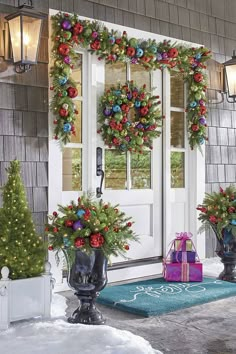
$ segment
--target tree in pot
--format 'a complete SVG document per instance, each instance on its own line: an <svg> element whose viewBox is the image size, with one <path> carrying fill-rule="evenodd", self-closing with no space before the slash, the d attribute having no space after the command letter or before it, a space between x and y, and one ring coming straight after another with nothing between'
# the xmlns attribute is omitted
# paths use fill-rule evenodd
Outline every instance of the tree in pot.
<svg viewBox="0 0 236 354"><path fill-rule="evenodd" d="M7 182L3 188L3 206L0 210L0 269L5 266L9 267L11 279L20 279L34 277L38 276L43 273L46 253L45 246L41 236L37 235L32 218L32 215L28 205L23 184L21 179L20 170L20 165L19 161L15 160L10 163L9 169L6 169L8 176Z"/></svg>
<svg viewBox="0 0 236 354"><path fill-rule="evenodd" d="M203 227L200 228L200 231L207 226L213 230L217 239L217 246L216 253L221 259L221 261L224 265L224 269L219 276L219 279L232 282L236 282L236 273L235 269L236 261L236 187L232 185L224 189L220 188L219 192L207 193L206 194L202 204L196 208L200 211L199 218L203 223Z"/></svg>
<svg viewBox="0 0 236 354"><path fill-rule="evenodd" d="M53 215L49 216L49 222L46 226L46 231L49 238L49 250L56 251L55 256L59 261L58 252L63 251L69 271L68 280L69 286L76 290L75 294L81 302L78 308L68 320L70 323L101 324L105 322L102 315L95 305L95 301L100 291L107 285L107 264L111 256L125 255L125 252L129 250L129 241L137 241L137 237L132 230L132 223L131 218L126 216L125 213L119 210L117 205L114 206L101 200L95 201L90 193L79 198L77 202L72 201L70 205L58 207L58 211L54 211Z"/></svg>

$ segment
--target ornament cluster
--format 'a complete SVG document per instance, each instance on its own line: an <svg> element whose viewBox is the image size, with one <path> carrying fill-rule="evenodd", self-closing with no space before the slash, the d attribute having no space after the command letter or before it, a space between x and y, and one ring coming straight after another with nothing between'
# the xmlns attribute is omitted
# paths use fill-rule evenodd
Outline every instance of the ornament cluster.
<svg viewBox="0 0 236 354"><path fill-rule="evenodd" d="M225 189L220 188L220 192L214 192L211 194L207 193L204 199L202 204L196 208L200 211L199 218L203 223L208 223L214 227L217 231L219 236L222 237L221 231L225 228L229 231L236 237L236 190L235 186L230 186Z"/></svg>
<svg viewBox="0 0 236 354"><path fill-rule="evenodd" d="M162 117L160 113L159 106L160 105L159 96L152 96L151 93L147 92L145 84L142 88L137 88L132 81L128 81L125 85L118 84L117 86L113 86L100 98L99 121L100 127L98 131L101 134L106 145L113 147L123 152L128 150L133 152L142 153L144 147L148 147L152 150L152 142L154 138L160 136L161 132L155 129L162 126ZM134 109L134 117L131 121L129 114L131 109Z"/></svg>
<svg viewBox="0 0 236 354"><path fill-rule="evenodd" d="M59 206L58 211L54 211L53 215L49 216L49 222L46 226L45 230L49 238L49 250L64 251L68 253L73 252L78 248L85 252L90 253L92 249L101 249L106 257L122 255L129 249L129 242L137 239L132 229L133 221L115 206L110 205L110 203L105 203L101 200L98 202L93 200L91 195L79 197L77 203L72 201L70 205L66 206Z"/></svg>
<svg viewBox="0 0 236 354"><path fill-rule="evenodd" d="M75 110L72 99L77 96L76 87L71 78L71 72L77 56L73 48L75 45L83 47L96 54L99 60L103 59L108 63L120 61L141 65L148 70L164 69L165 68L181 72L188 83L189 89L188 105L187 110L189 142L192 149L196 146L200 146L206 139L206 124L201 122L206 118L206 110L203 114L201 107L205 107L206 75L204 62L210 57L210 51L204 47L192 48L181 45L173 44L169 41L165 41L158 43L154 40L145 40L134 38L129 38L125 30L122 34L112 30L110 31L97 21L80 20L77 14L71 15L60 12L52 17L53 33L53 55L55 60L51 72L53 79L53 85L51 88L54 92L54 98L52 104L53 111L57 117L54 121L56 125L55 130L55 138L60 139L65 143L69 141L71 134L75 133L74 125L75 115ZM68 88L73 89L72 97L68 92ZM66 108L62 105L67 104ZM191 105L197 103L194 107Z"/></svg>

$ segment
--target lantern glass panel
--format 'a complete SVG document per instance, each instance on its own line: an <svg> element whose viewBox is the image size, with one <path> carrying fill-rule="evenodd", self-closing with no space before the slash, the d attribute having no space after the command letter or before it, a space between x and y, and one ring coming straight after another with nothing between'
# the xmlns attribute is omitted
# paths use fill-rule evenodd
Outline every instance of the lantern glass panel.
<svg viewBox="0 0 236 354"><path fill-rule="evenodd" d="M23 54L22 61L26 63L36 63L37 61L37 50L39 42L39 40L41 25L42 20L37 18L27 17L29 16L23 16L22 20L23 22Z"/></svg>
<svg viewBox="0 0 236 354"><path fill-rule="evenodd" d="M9 26L11 39L13 54L13 58L14 62L18 62L21 61L21 31L20 20L20 16L19 16L9 20Z"/></svg>
<svg viewBox="0 0 236 354"><path fill-rule="evenodd" d="M229 65L225 67L227 79L228 88L229 96L230 97L236 96L236 64L234 65Z"/></svg>

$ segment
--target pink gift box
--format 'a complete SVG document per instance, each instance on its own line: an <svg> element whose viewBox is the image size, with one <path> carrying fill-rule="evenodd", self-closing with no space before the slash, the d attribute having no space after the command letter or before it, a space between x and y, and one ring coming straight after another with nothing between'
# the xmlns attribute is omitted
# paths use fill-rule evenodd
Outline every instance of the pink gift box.
<svg viewBox="0 0 236 354"><path fill-rule="evenodd" d="M196 263L166 263L162 266L164 266L164 277L166 281L181 282L200 282L203 280L202 269L202 263L198 262Z"/></svg>

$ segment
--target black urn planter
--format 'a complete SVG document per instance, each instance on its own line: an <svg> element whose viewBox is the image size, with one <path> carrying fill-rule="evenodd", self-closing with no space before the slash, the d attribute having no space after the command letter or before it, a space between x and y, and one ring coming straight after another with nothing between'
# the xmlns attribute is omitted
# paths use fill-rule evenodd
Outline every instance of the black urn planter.
<svg viewBox="0 0 236 354"><path fill-rule="evenodd" d="M75 310L72 316L68 318L68 323L79 323L93 325L105 324L105 320L100 311L96 307L95 303L100 291L107 285L107 259L100 249L94 249L89 255L79 250L75 250L75 259L70 269L70 272L68 278L68 282L70 287L75 290L75 294L78 298L80 303L79 307Z"/></svg>
<svg viewBox="0 0 236 354"><path fill-rule="evenodd" d="M222 229L222 239L219 239L219 238L215 229L213 228L217 238L217 244L216 253L221 259L221 261L224 265L224 270L219 274L218 279L230 282L236 282L236 268L235 270L236 262L236 239L232 234L231 232L226 229Z"/></svg>

